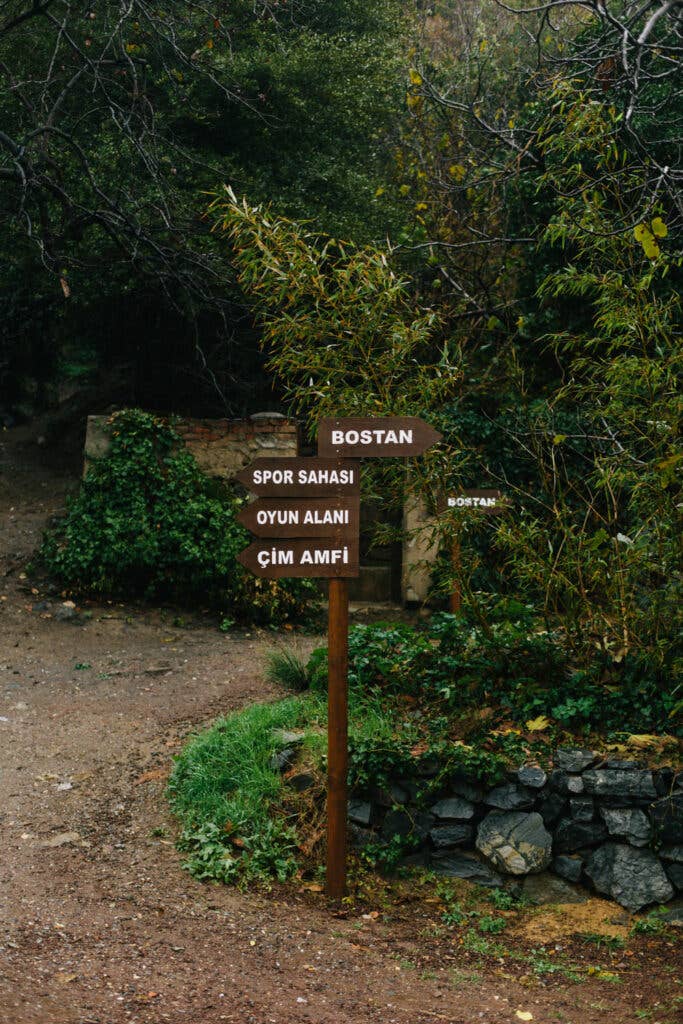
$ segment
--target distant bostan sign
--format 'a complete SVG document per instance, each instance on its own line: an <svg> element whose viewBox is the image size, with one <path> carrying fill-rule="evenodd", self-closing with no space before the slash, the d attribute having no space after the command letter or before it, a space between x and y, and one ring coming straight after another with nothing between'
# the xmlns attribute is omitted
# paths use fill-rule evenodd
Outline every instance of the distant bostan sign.
<svg viewBox="0 0 683 1024"><path fill-rule="evenodd" d="M459 492L445 495L440 503L442 511L451 509L476 510L490 514L499 513L509 507L509 500L502 495L501 490L491 489L470 489Z"/></svg>

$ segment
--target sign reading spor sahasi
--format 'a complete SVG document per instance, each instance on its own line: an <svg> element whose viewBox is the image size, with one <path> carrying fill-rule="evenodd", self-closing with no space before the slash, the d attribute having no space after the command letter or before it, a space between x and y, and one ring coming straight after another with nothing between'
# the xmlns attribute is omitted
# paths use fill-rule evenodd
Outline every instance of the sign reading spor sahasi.
<svg viewBox="0 0 683 1024"><path fill-rule="evenodd" d="M236 474L235 478L254 494L267 497L327 497L339 495L354 495L359 493L360 479L360 468L356 463L332 458L279 458L259 458Z"/></svg>
<svg viewBox="0 0 683 1024"><path fill-rule="evenodd" d="M346 417L320 419L318 427L318 450L320 455L342 459L372 457L403 457L419 455L442 439L442 435L418 417Z"/></svg>

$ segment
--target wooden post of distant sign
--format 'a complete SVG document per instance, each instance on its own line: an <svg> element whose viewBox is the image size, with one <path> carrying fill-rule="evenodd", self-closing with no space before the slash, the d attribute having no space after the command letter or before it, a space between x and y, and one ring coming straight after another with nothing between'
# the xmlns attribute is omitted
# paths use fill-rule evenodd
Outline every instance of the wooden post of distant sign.
<svg viewBox="0 0 683 1024"><path fill-rule="evenodd" d="M348 620L349 616L348 583L346 579L331 579L329 585L328 638L328 782L327 805L327 852L326 871L327 895L334 900L342 900L346 886L347 798L348 748Z"/></svg>
<svg viewBox="0 0 683 1024"><path fill-rule="evenodd" d="M493 514L500 513L506 506L506 501L499 490L489 489L473 489L446 496L441 507L446 510L454 508L465 510L477 510L487 514ZM453 573L453 583L449 601L449 607L452 614L459 614L461 610L462 598L462 591L460 583L461 563L461 548L459 534L456 530L451 545L451 562Z"/></svg>
<svg viewBox="0 0 683 1024"><path fill-rule="evenodd" d="M461 548L460 544L459 533L456 533L453 538L451 546L451 561L453 576L452 587L450 595L449 604L450 612L455 615L459 614L461 610L462 595L460 582L461 560Z"/></svg>

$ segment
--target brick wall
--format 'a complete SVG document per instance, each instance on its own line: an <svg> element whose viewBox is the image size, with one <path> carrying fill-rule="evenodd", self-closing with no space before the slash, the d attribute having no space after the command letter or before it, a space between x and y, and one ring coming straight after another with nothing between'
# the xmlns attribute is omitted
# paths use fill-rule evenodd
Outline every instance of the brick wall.
<svg viewBox="0 0 683 1024"><path fill-rule="evenodd" d="M203 471L209 476L229 480L243 467L259 456L278 457L292 457L298 455L298 424L277 414L258 413L245 420L213 419L180 419L174 422L174 428ZM92 462L107 453L110 443L110 416L88 416L84 453L84 475Z"/></svg>

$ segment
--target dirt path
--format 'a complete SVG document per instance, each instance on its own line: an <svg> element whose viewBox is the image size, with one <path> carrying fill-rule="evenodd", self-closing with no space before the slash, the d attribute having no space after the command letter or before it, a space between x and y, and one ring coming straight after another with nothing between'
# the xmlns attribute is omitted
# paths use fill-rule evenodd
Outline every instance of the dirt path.
<svg viewBox="0 0 683 1024"><path fill-rule="evenodd" d="M259 634L224 636L212 627L173 625L173 616L113 606L95 609L86 623L59 622L33 607L43 599L20 574L47 518L60 504L73 475L13 443L6 433L0 439L0 818L3 851L0 866L0 1024L79 1024L239 1022L243 1024L364 1024L517 1023L520 1008L537 1022L631 1021L658 998L645 967L621 988L592 980L580 985L557 980L546 986L511 980L504 970L473 971L469 954L429 943L410 916L334 915L321 898L289 889L267 897L198 884L181 870L163 794L164 780L185 734L217 713L274 695L261 676L265 653L276 643L302 646L313 641Z"/></svg>

